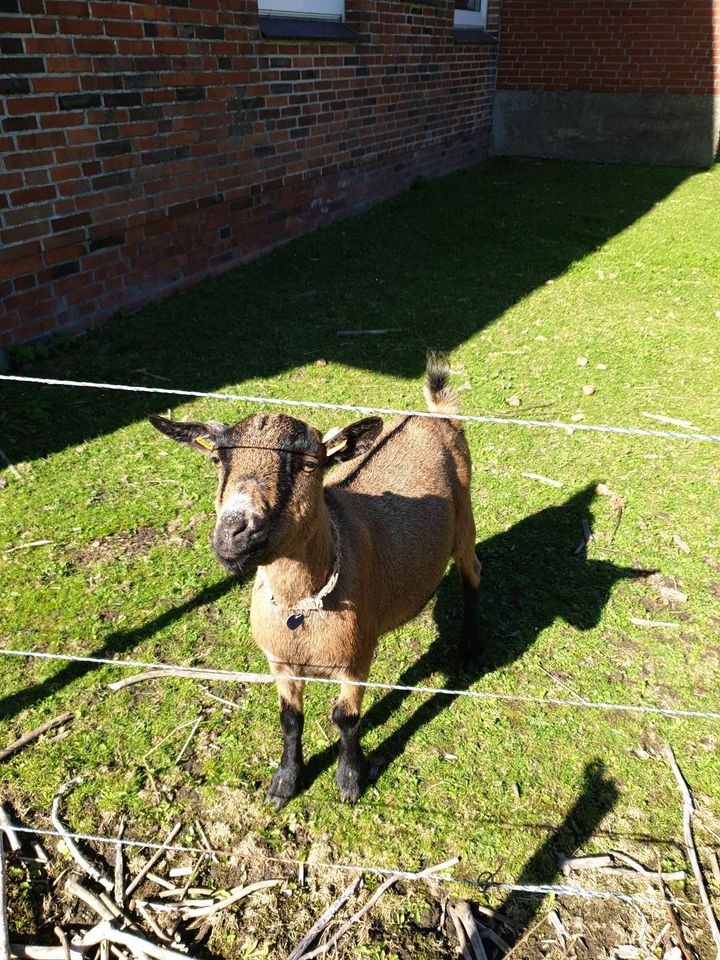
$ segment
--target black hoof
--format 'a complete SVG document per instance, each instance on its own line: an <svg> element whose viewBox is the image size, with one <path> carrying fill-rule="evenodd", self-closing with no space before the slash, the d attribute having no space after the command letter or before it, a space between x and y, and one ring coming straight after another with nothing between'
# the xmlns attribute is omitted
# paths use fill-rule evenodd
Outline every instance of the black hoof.
<svg viewBox="0 0 720 960"><path fill-rule="evenodd" d="M336 782L339 790L340 800L354 804L358 801L363 791L367 777L367 765L364 758L352 764L341 761L336 774Z"/></svg>
<svg viewBox="0 0 720 960"><path fill-rule="evenodd" d="M266 802L272 804L276 812L282 809L298 791L299 784L302 767L281 767L276 770L266 795Z"/></svg>

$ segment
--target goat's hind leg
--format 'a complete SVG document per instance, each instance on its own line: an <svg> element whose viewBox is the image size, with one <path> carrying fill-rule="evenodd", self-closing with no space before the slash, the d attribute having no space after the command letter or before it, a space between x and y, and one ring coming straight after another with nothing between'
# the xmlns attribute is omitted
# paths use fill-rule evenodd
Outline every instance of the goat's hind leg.
<svg viewBox="0 0 720 960"><path fill-rule="evenodd" d="M469 496L466 507L462 512L456 533L456 540L453 552L453 557L462 581L464 607L463 611L462 642L464 650L470 654L476 654L479 641L479 635L477 619L477 610L481 569L481 564L476 554L475 539L475 526Z"/></svg>
<svg viewBox="0 0 720 960"><path fill-rule="evenodd" d="M366 779L367 763L360 742L360 711L365 688L342 682L340 696L333 710L332 719L339 730L341 739L336 781L342 801L356 802L360 796ZM364 680L368 678L366 674L353 679Z"/></svg>
<svg viewBox="0 0 720 960"><path fill-rule="evenodd" d="M266 799L279 810L297 793L304 764L302 750L302 737L304 722L303 703L304 681L291 681L276 677L280 703L280 720L283 739L283 752L280 764L273 777Z"/></svg>

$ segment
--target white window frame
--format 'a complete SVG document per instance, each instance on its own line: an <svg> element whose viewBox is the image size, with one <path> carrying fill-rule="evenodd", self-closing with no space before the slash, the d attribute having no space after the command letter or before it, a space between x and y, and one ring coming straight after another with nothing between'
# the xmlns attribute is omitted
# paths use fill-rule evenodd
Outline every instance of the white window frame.
<svg viewBox="0 0 720 960"><path fill-rule="evenodd" d="M454 27L465 28L485 29L487 21L488 4L488 0L480 0L480 10L462 10L456 9L454 12Z"/></svg>
<svg viewBox="0 0 720 960"><path fill-rule="evenodd" d="M344 21L344 0L259 0L258 7L260 16L270 16L309 19L313 18L340 22Z"/></svg>

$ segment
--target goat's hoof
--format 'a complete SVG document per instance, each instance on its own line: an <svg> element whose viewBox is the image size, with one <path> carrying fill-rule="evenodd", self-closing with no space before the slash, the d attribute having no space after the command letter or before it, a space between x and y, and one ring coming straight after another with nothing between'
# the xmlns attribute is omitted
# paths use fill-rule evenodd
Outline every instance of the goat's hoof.
<svg viewBox="0 0 720 960"><path fill-rule="evenodd" d="M282 809L297 792L300 773L302 768L286 768L280 767L276 770L266 795L266 802L273 805L276 812Z"/></svg>
<svg viewBox="0 0 720 960"><path fill-rule="evenodd" d="M350 767L342 765L338 769L336 779L341 802L356 803L360 798L365 777L365 771L364 767Z"/></svg>

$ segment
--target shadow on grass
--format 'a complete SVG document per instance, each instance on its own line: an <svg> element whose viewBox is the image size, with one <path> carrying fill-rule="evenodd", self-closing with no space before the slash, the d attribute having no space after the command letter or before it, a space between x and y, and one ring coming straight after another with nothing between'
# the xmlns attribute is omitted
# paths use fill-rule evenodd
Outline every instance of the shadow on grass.
<svg viewBox="0 0 720 960"><path fill-rule="evenodd" d="M520 875L514 882L518 885L542 885L555 884L560 874L559 859L560 855L570 856L590 840L603 820L616 804L619 798L619 792L616 784L608 775L602 762L597 760L586 765L582 791L560 825L543 843L526 863ZM543 899L540 895L512 891L502 904L496 908L498 913L509 920L518 932L510 941L511 947L529 930L541 907ZM503 936L507 939L504 929Z"/></svg>
<svg viewBox="0 0 720 960"><path fill-rule="evenodd" d="M188 600L167 610L151 621L133 630L112 632L100 647L84 655L96 658L111 658L116 654L123 654L179 620L197 608L216 601L242 582L238 577L230 576L206 588ZM51 677L13 694L0 699L0 719L10 719L23 710L36 704L69 684L98 669L101 665L83 662L70 662Z"/></svg>
<svg viewBox="0 0 720 960"><path fill-rule="evenodd" d="M428 650L395 681L400 685L442 686L465 691L485 675L520 659L543 631L559 618L581 631L597 626L614 586L620 581L642 577L648 573L575 554L582 519L590 517L595 485L590 485L563 503L529 516L507 530L478 545L477 551L483 565L479 622L481 645L474 660L459 653L461 603L459 578L453 569L440 585L435 611L438 635ZM413 712L379 744L371 764L381 773L402 754L411 737L453 703L457 696L436 694L423 699ZM389 691L362 716L363 733L387 724L406 699L417 695L404 691ZM310 784L336 758L336 747L332 746L307 760L305 783ZM484 705L477 700L475 708L482 711Z"/></svg>
<svg viewBox="0 0 720 960"><path fill-rule="evenodd" d="M211 391L278 374L324 359L331 365L338 363L401 378L421 377L427 349L451 350L491 324L513 305L642 217L694 172L688 169L496 159L483 167L427 183L377 207L359 218L340 222L297 241L256 263L230 272L108 325L25 372L31 375ZM0 383L0 431L3 449L14 462L31 460L121 428L178 402L176 398ZM400 327L399 332L382 336L338 337L338 330ZM234 422L249 411L217 400L215 418ZM284 385L283 395L312 400L312 387ZM359 404L381 399L374 391L351 398Z"/></svg>

